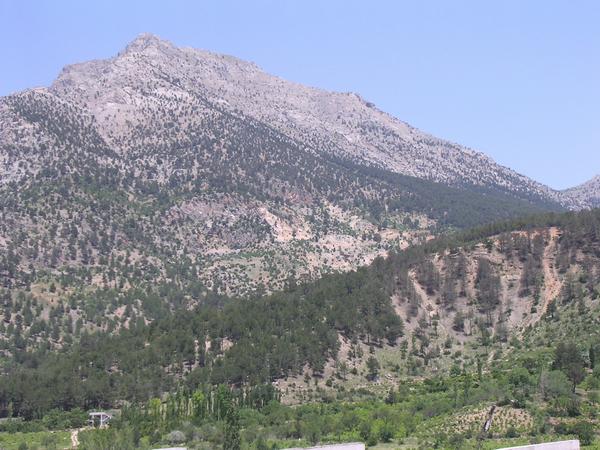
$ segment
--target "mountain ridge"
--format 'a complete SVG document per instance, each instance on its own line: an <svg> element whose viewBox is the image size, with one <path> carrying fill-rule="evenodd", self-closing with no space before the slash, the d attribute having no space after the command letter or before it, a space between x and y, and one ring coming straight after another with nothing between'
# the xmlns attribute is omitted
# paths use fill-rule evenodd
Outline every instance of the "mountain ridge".
<svg viewBox="0 0 600 450"><path fill-rule="evenodd" d="M334 144L331 152L398 173L448 184L458 184L466 182L473 184L491 184L510 189L516 183L515 191L528 191L571 207L578 207L561 198L559 193L498 164L482 153L434 137L420 131L380 110L354 93L336 93L305 86L266 74L257 65L228 56L188 48L178 49L173 45L152 35L144 34L137 38L116 57L102 62L106 70L118 71L119 67L134 68L138 71L151 60L150 68L156 70L179 64L184 68L176 71L179 86L188 89L189 83L195 81L205 95L222 104L241 109L254 118L270 124L292 137L306 138L307 130L311 131L316 144L323 146ZM65 84L76 84L87 76L80 71L86 66L85 62L61 73L50 90L65 94ZM389 142L373 134L368 127L380 128L385 133L392 133ZM461 167L461 158L470 158L470 167ZM339 116L353 120L352 127L346 126ZM163 54L169 58L169 64L159 64ZM251 102L251 97L263 97L263 102ZM368 142L371 137L378 139L377 146ZM113 64L118 67L107 68L106 64ZM325 133L313 133L327 128ZM486 176L482 181L479 177L482 173ZM190 66L195 72L190 76ZM93 61L94 66L101 62ZM421 151L412 150L421 147Z"/></svg>
<svg viewBox="0 0 600 450"><path fill-rule="evenodd" d="M205 51L177 47L152 35L141 35L115 57L66 66L49 88L38 88L0 98L0 188L3 198L0 206L6 226L0 228L0 247L9 283L30 283L34 273L45 270L55 277L65 268L89 271L83 278L106 286L111 275L105 263L126 253L147 257L154 273L165 277L171 264L179 265L178 257L194 262L198 276L209 289L240 295L281 288L289 278L312 279L330 271L352 270L398 247L402 248L436 233L537 212L564 210L566 205L559 193L499 165L481 153L430 136L380 110L356 94L330 92L287 81L263 72L256 64ZM579 199L572 197L567 204L575 209ZM19 256L19 263L9 263L12 252Z"/></svg>
<svg viewBox="0 0 600 450"><path fill-rule="evenodd" d="M597 175L589 180L577 186L563 190L562 193L566 196L589 208L595 208L600 207L600 175Z"/></svg>

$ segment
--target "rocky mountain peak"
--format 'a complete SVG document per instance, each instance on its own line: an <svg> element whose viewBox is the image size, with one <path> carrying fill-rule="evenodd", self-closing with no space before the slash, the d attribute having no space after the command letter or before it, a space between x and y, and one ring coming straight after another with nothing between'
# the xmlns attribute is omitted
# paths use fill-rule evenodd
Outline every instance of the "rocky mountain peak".
<svg viewBox="0 0 600 450"><path fill-rule="evenodd" d="M168 41L160 38L150 33L143 33L138 36L126 46L123 53L137 53L142 52L150 48L162 48L166 47L173 48L175 47Z"/></svg>
<svg viewBox="0 0 600 450"><path fill-rule="evenodd" d="M583 208L591 208L600 207L600 175L597 175L588 181L578 186L562 191L564 195Z"/></svg>
<svg viewBox="0 0 600 450"><path fill-rule="evenodd" d="M454 186L468 185L485 186L510 192L517 196L540 198L569 207L580 207L570 196L566 196L496 163L484 154L426 134L380 110L357 94L330 92L288 81L262 71L256 64L233 57L190 48L180 48L150 33L145 33L138 36L115 57L66 66L48 91L53 94L86 110L97 119L100 134L109 142L121 142L131 138L132 127L148 126L147 119L165 108L164 102L174 102L173 109L190 108L200 114L197 102L202 101L235 114L242 114L310 147L311 151L396 173ZM176 124L188 124L194 119L174 110L168 114L177 114Z"/></svg>
<svg viewBox="0 0 600 450"><path fill-rule="evenodd" d="M597 175L592 178L592 179L587 182L587 184L591 184L596 186L600 186L600 174Z"/></svg>

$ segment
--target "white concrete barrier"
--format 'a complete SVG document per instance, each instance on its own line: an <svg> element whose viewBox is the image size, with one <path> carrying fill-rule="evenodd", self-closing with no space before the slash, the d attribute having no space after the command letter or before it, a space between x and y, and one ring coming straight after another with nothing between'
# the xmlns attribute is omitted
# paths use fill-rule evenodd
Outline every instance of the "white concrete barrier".
<svg viewBox="0 0 600 450"><path fill-rule="evenodd" d="M562 441L543 443L526 445L524 446L510 447L499 449L500 450L580 450L580 444L578 440L570 440L568 441Z"/></svg>

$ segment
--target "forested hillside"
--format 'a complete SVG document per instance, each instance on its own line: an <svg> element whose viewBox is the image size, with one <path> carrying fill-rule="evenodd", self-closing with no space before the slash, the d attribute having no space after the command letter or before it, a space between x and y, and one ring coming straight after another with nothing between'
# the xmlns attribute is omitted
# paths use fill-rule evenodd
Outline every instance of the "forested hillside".
<svg viewBox="0 0 600 450"><path fill-rule="evenodd" d="M599 343L600 211L575 213L548 215L490 226L436 240L374 260L372 266L305 284L290 282L284 291L267 296L241 300L206 295L200 305L191 304L193 285L175 287L171 282L126 290L129 302L122 312L120 332L89 330L71 320L78 311L68 300L58 300L45 320L33 319L41 306L30 291L3 291L4 317L0 330L3 334L4 372L0 389L0 403L3 413L35 420L53 409L118 408L124 400L139 404L166 392L191 391L224 384L237 389L274 384L285 403L342 399L365 395L385 396L411 379L456 377L466 373L483 377L507 369L516 361L535 385L551 360L559 342L569 350L553 363L570 380L571 388L577 387L594 367ZM520 391L510 396L512 402L531 402L538 394ZM160 299L165 295L180 303L180 311L171 312ZM156 319L149 321L141 312L140 304L157 308ZM571 415L569 403L549 405L553 413ZM103 290L104 297L89 297L90 304L110 302L111 290ZM567 392L583 407L588 397ZM489 400L505 394L491 392Z"/></svg>

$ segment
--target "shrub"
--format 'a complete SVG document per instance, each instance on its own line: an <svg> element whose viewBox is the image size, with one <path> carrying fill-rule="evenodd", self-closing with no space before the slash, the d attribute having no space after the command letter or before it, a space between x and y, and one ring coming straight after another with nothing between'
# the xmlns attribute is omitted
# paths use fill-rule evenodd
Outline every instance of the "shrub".
<svg viewBox="0 0 600 450"><path fill-rule="evenodd" d="M167 436L167 441L172 444L177 444L182 443L186 441L186 437L184 433L182 431L176 430L172 430Z"/></svg>
<svg viewBox="0 0 600 450"><path fill-rule="evenodd" d="M594 439L594 425L590 422L584 421L580 421L572 426L572 432L577 435L579 439L583 445L591 445Z"/></svg>

